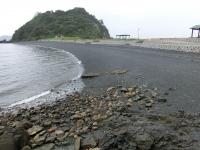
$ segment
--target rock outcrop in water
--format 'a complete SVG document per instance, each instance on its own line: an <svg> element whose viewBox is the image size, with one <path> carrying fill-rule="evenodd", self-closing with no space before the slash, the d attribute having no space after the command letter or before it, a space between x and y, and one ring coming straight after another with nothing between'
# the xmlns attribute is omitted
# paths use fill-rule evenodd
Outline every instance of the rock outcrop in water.
<svg viewBox="0 0 200 150"><path fill-rule="evenodd" d="M48 11L44 13L39 13L30 21L17 30L15 32L12 38L12 41L20 41L35 40L47 38L53 38L56 36L74 37L85 38L109 38L110 36L108 31L106 27L101 20L97 20L94 16L90 14L83 8L75 8L73 9L68 11L64 11L58 10L54 12L52 11Z"/></svg>

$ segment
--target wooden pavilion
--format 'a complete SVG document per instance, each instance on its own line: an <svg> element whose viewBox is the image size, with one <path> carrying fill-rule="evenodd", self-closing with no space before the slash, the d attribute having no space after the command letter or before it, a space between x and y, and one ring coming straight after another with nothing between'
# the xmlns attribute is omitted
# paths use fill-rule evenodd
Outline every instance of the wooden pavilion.
<svg viewBox="0 0 200 150"><path fill-rule="evenodd" d="M120 35L116 35L116 38L119 39L129 39L130 37L131 36L126 34L122 34Z"/></svg>
<svg viewBox="0 0 200 150"><path fill-rule="evenodd" d="M192 32L191 37L193 37L194 30L197 30L198 32L198 36L196 37L200 38L200 25L196 25L190 28L191 30L192 28Z"/></svg>

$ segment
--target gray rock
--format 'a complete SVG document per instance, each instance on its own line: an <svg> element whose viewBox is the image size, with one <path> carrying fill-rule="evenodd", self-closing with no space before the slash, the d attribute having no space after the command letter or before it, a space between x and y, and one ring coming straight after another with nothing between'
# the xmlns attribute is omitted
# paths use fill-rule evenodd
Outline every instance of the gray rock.
<svg viewBox="0 0 200 150"><path fill-rule="evenodd" d="M75 145L74 148L75 146L74 150L79 150L80 149L80 145L81 139L80 137L77 137L75 141Z"/></svg>
<svg viewBox="0 0 200 150"><path fill-rule="evenodd" d="M27 131L22 128L17 128L19 129L16 129L15 133L14 131L14 136L17 146L21 148L25 146L26 144L27 146L29 142L29 138L30 138L27 132L25 132Z"/></svg>
<svg viewBox="0 0 200 150"><path fill-rule="evenodd" d="M137 94L134 98L133 96L133 101L137 101L136 102L141 100L143 98L138 95Z"/></svg>
<svg viewBox="0 0 200 150"><path fill-rule="evenodd" d="M152 103L149 102L144 105L149 108L150 107L152 107Z"/></svg>
<svg viewBox="0 0 200 150"><path fill-rule="evenodd" d="M55 133L58 138L62 138L60 137L64 136L64 132L61 130L56 130Z"/></svg>
<svg viewBox="0 0 200 150"><path fill-rule="evenodd" d="M63 142L57 143L55 149L56 150L75 150L75 139L73 138L66 138L68 139Z"/></svg>
<svg viewBox="0 0 200 150"><path fill-rule="evenodd" d="M25 146L20 150L31 150L31 147L27 145Z"/></svg>
<svg viewBox="0 0 200 150"><path fill-rule="evenodd" d="M97 145L97 141L96 140L92 134L88 134L86 137L85 136L81 142L81 147L84 148L93 148Z"/></svg>
<svg viewBox="0 0 200 150"><path fill-rule="evenodd" d="M33 127L28 129L28 133L30 136L34 135L43 130L43 127L37 126L38 125L34 126Z"/></svg>
<svg viewBox="0 0 200 150"><path fill-rule="evenodd" d="M51 135L47 136L46 141L48 143L52 143L56 140L56 136L53 134L49 134Z"/></svg>
<svg viewBox="0 0 200 150"><path fill-rule="evenodd" d="M5 127L6 126L0 126L0 130L3 130Z"/></svg>
<svg viewBox="0 0 200 150"><path fill-rule="evenodd" d="M38 134L34 137L34 142L36 145L40 145L44 143L46 139L47 134L42 135Z"/></svg>
<svg viewBox="0 0 200 150"><path fill-rule="evenodd" d="M128 89L123 87L122 89L121 87L121 92L128 92Z"/></svg>
<svg viewBox="0 0 200 150"><path fill-rule="evenodd" d="M158 95L159 94L153 91L151 91L152 98L153 97L157 97Z"/></svg>
<svg viewBox="0 0 200 150"><path fill-rule="evenodd" d="M114 93L116 89L115 87L109 87L106 92L109 94L114 94Z"/></svg>
<svg viewBox="0 0 200 150"><path fill-rule="evenodd" d="M21 127L25 129L28 129L32 127L34 125L32 123L26 120L23 120L21 123Z"/></svg>
<svg viewBox="0 0 200 150"><path fill-rule="evenodd" d="M44 127L50 127L52 122L50 121L45 121L43 124Z"/></svg>
<svg viewBox="0 0 200 150"><path fill-rule="evenodd" d="M55 146L53 143L48 143L50 144L46 144L36 148L33 150L53 150Z"/></svg>
<svg viewBox="0 0 200 150"><path fill-rule="evenodd" d="M134 135L130 134L131 133L125 132L123 129L122 133L121 133L117 135L109 134L105 135L103 139L102 140L101 142L100 140L100 145L99 143L101 149L104 150L119 150L117 149L124 150L136 150L137 148L137 146L134 140ZM121 132L120 130L119 132Z"/></svg>
<svg viewBox="0 0 200 150"><path fill-rule="evenodd" d="M11 133L4 133L4 134L0 136L0 149L3 150L18 150L17 145L14 143L16 143L15 139Z"/></svg>
<svg viewBox="0 0 200 150"><path fill-rule="evenodd" d="M141 133L136 134L136 143L138 148L142 150L150 150L154 143L154 138L149 134L145 132Z"/></svg>

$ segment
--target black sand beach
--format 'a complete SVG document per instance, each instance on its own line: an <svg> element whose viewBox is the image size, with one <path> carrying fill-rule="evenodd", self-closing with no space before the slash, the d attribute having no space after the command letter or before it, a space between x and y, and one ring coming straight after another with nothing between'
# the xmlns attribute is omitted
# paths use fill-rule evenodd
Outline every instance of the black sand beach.
<svg viewBox="0 0 200 150"><path fill-rule="evenodd" d="M10 149L71 149L84 149L97 150L104 149L108 150L112 149L159 150L164 150L179 149L190 150L199 149L200 142L199 131L199 124L200 120L199 109L199 77L200 72L198 68L200 63L198 54L192 54L179 52L133 47L126 45L119 46L107 45L93 45L89 43L83 44L56 42L29 42L20 44L33 45L37 45L56 48L63 49L72 53L81 60L85 68L85 73L83 77L83 81L86 85L85 89L81 92L57 101L51 105L43 105L37 108L23 109L15 114L4 114L1 116L0 129L0 145L5 147L11 145Z"/></svg>
<svg viewBox="0 0 200 150"><path fill-rule="evenodd" d="M147 85L148 87L157 88L159 89L161 94L167 95L168 101L166 105L159 106L155 109L162 113L168 113L175 112L179 110L183 110L189 112L199 112L200 104L199 100L200 98L199 92L200 88L200 72L199 68L200 64L199 54L163 50L135 47L124 45L120 46L104 45L80 44L69 43L63 42L33 42L27 44L39 45L56 48L63 49L72 53L81 60L83 64L85 69L85 73L102 73L111 72L117 69L128 70L128 72L122 76L106 76L104 75L92 80L84 81L87 87L92 89L96 88L107 87L114 85L122 84L127 86L134 85Z"/></svg>

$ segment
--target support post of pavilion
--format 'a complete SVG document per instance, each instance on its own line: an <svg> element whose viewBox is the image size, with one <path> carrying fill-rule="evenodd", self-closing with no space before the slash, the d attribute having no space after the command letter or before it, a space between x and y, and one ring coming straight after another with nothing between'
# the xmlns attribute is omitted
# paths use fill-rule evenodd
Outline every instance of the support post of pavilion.
<svg viewBox="0 0 200 150"><path fill-rule="evenodd" d="M193 38L193 32L194 30L192 28L191 38Z"/></svg>

